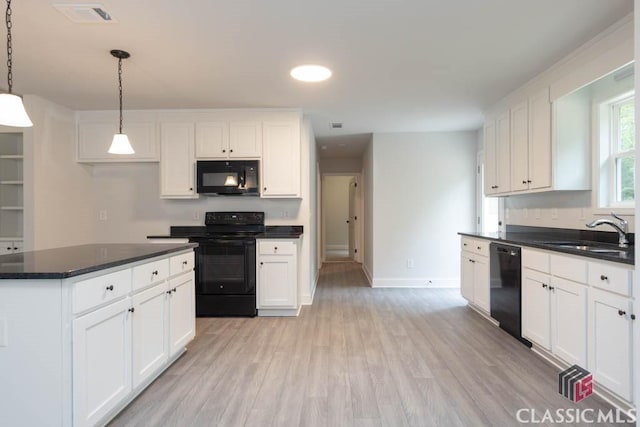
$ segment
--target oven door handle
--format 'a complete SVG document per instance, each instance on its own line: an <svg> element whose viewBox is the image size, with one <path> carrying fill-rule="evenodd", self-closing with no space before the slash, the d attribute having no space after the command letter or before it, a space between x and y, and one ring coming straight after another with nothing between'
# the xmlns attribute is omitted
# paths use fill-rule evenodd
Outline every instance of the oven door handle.
<svg viewBox="0 0 640 427"><path fill-rule="evenodd" d="M224 245L225 246L244 246L248 243L253 242L253 239L245 239L239 238L241 239L211 239L202 241L198 241L200 247Z"/></svg>

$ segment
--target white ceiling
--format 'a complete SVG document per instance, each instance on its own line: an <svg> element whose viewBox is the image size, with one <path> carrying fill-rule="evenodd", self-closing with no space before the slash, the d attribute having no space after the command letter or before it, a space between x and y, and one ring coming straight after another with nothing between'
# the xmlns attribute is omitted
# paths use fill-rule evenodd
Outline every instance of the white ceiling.
<svg viewBox="0 0 640 427"><path fill-rule="evenodd" d="M483 110L634 9L632 0L316 0L186 0L107 0L100 2L119 22L115 24L75 24L52 6L53 1L21 0L13 3L14 37L14 92L35 94L76 110L117 108L116 61L108 52L112 49L126 49L133 56L124 63L125 108L301 107L311 118L316 135L329 144L332 136L343 136L336 143L348 141L345 136L382 132L463 130L480 128ZM334 75L329 81L313 85L292 81L287 72L300 63L320 63L332 68ZM329 122L344 122L342 130L330 130ZM0 63L0 77L6 74L4 59Z"/></svg>

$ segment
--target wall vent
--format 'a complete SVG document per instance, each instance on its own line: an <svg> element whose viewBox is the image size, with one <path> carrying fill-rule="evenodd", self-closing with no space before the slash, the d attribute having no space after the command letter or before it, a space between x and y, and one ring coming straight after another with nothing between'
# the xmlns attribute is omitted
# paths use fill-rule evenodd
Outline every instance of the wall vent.
<svg viewBox="0 0 640 427"><path fill-rule="evenodd" d="M337 122L334 122L330 123L330 128L333 129L342 129L343 127L343 123Z"/></svg>
<svg viewBox="0 0 640 427"><path fill-rule="evenodd" d="M67 3L55 3L52 5L74 23L92 23L96 24L109 23L116 23L117 21L113 16L113 15L106 10L103 5L96 3L75 4Z"/></svg>

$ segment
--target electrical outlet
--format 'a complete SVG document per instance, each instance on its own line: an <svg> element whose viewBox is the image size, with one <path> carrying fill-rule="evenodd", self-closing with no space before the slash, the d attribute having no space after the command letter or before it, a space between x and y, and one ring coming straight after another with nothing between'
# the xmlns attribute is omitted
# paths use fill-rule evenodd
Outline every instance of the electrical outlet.
<svg viewBox="0 0 640 427"><path fill-rule="evenodd" d="M192 216L193 220L199 220L200 218L199 211L194 211Z"/></svg>
<svg viewBox="0 0 640 427"><path fill-rule="evenodd" d="M286 209L284 212L283 210L283 218L289 218L289 213Z"/></svg>
<svg viewBox="0 0 640 427"><path fill-rule="evenodd" d="M414 259L407 259L407 268L414 268Z"/></svg>
<svg viewBox="0 0 640 427"><path fill-rule="evenodd" d="M551 212L551 218L555 220L559 219L558 218L558 212L557 208L553 208Z"/></svg>
<svg viewBox="0 0 640 427"><path fill-rule="evenodd" d="M522 213L523 218L526 219L528 218L528 210L527 208L523 208Z"/></svg>
<svg viewBox="0 0 640 427"><path fill-rule="evenodd" d="M541 212L539 208L536 208L535 211L535 219L541 219Z"/></svg>
<svg viewBox="0 0 640 427"><path fill-rule="evenodd" d="M107 211L105 210L100 210L99 213L99 220L104 221L108 220L107 219Z"/></svg>

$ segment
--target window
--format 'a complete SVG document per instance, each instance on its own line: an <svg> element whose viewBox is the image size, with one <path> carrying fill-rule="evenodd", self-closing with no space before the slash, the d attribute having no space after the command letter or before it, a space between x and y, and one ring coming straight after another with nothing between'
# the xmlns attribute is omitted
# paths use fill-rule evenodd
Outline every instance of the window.
<svg viewBox="0 0 640 427"><path fill-rule="evenodd" d="M630 209L635 207L635 98L633 92L628 92L599 104L599 207L603 208Z"/></svg>
<svg viewBox="0 0 640 427"><path fill-rule="evenodd" d="M611 127L612 135L611 140L610 169L613 173L613 178L609 181L611 186L610 191L613 196L613 205L633 205L635 197L635 121L634 95L611 104Z"/></svg>

